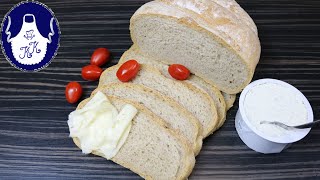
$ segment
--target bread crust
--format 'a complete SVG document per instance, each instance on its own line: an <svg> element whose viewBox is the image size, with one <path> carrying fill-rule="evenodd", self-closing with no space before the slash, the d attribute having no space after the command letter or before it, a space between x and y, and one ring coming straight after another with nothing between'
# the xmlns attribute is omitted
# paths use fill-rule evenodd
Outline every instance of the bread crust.
<svg viewBox="0 0 320 180"><path fill-rule="evenodd" d="M126 104L130 104L137 108L138 109L138 113L143 113L150 117L150 119L165 131L169 133L169 134L177 139L181 144L185 150L186 156L185 154L185 158L183 158L182 163L184 167L180 168L180 172L177 174L176 179L186 179L191 173L194 167L195 163L195 157L193 152L184 138L166 127L166 123L163 120L156 116L150 111L141 105L127 100L121 100L115 97L109 96L108 98L111 102L116 101L120 101ZM153 179L152 177L144 173L133 165L131 164L117 161L112 158L111 160L116 163L124 167L129 169L145 179ZM91 95L91 97L84 100L78 105L77 109L81 109L92 97ZM77 147L81 149L79 139L77 138L72 138ZM103 155L93 150L92 154L103 157ZM119 153L122 150L120 149Z"/></svg>
<svg viewBox="0 0 320 180"><path fill-rule="evenodd" d="M232 106L233 108L233 105L236 99L236 94L232 94L222 93L223 96L226 102L226 111L228 111Z"/></svg>
<svg viewBox="0 0 320 180"><path fill-rule="evenodd" d="M258 30L253 20L245 10L234 0L210 0L218 4L223 7L227 10L234 14L238 19L239 21L244 23L255 32L256 35L258 35Z"/></svg>

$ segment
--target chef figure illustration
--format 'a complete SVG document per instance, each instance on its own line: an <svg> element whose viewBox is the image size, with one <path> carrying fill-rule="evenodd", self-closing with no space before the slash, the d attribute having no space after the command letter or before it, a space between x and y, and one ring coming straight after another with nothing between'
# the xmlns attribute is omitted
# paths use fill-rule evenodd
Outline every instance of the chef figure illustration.
<svg viewBox="0 0 320 180"><path fill-rule="evenodd" d="M45 67L49 64L56 54L59 46L59 39L60 33L57 21L54 16L52 11L47 8L44 4L34 1L30 2L26 1L15 6L5 17L2 26L2 47L8 61L17 68L24 71L37 71ZM19 21L22 27L17 29ZM19 11L22 7L24 11ZM20 12L28 12L23 14ZM38 27L41 26L41 29Z"/></svg>

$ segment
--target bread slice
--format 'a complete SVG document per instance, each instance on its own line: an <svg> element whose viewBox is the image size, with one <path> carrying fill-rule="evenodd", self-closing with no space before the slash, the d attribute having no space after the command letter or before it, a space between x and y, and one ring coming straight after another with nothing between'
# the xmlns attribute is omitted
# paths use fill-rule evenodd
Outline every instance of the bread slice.
<svg viewBox="0 0 320 180"><path fill-rule="evenodd" d="M201 89L195 87L189 84L179 81L175 81L165 77L156 69L151 66L145 65L141 65L141 69L135 78L130 82L132 83L145 85L145 86L155 90L173 99L188 110L190 112L198 119L203 129L202 134L204 138L211 134L219 122L218 117L217 111L213 101L208 94ZM116 77L116 73L120 66L116 64L116 66L111 67L104 71L100 78L99 87L103 85L107 85L111 83L120 82Z"/></svg>
<svg viewBox="0 0 320 180"><path fill-rule="evenodd" d="M202 135L201 126L198 120L188 111L174 100L154 90L139 84L127 83L113 83L103 86L102 86L92 93L94 93L98 90L102 92L108 96L114 96L119 98L133 101L143 105L156 115L163 119L167 123L169 128L175 131L179 131L185 137L195 153L197 155L200 151L202 144Z"/></svg>
<svg viewBox="0 0 320 180"><path fill-rule="evenodd" d="M132 16L130 24L131 37L134 43L138 46L142 53L163 61L164 63L169 64L177 63L185 65L191 72L207 81L222 91L231 94L235 94L241 91L251 81L256 66L259 60L261 48L258 37L250 28L240 21L235 15L225 8L210 0L203 0L199 1L193 0L180 0L181 4L176 0L168 1L153 1L145 4Z"/></svg>
<svg viewBox="0 0 320 180"><path fill-rule="evenodd" d="M214 129L214 131L215 131L221 127L224 123L226 119L226 104L224 99L220 91L197 76L193 75L192 77L191 75L187 82L197 87L204 89L210 96L213 100L215 104L218 114L219 123L218 124Z"/></svg>
<svg viewBox="0 0 320 180"><path fill-rule="evenodd" d="M195 163L195 158L193 152L184 139L176 133L166 127L166 124L159 118L140 104L129 101L121 100L114 97L109 97L110 100L119 111L126 104L130 104L134 106L138 109L138 113L133 120L130 132L126 141L117 154L111 160L116 163L131 170L146 179L162 180L163 179L186 179L191 173ZM83 101L78 105L78 109L81 109L89 100L90 98ZM81 149L78 138L73 138L74 143ZM93 152L93 154L104 157L101 153L97 152Z"/></svg>
<svg viewBox="0 0 320 180"><path fill-rule="evenodd" d="M218 113L219 125L217 128L222 126L226 118L226 104L224 99L220 91L213 86L197 76L193 75L191 75L189 79L185 81L184 82L195 86L202 89L208 93L213 100L215 104ZM168 78L173 79L169 73L168 72L168 65L166 65L158 61L155 61L154 58L150 57L139 52L139 50L134 44L132 47L123 54L119 61L119 65L131 59L135 59L137 61L141 64L145 64L153 66L153 67L158 69L164 75Z"/></svg>
<svg viewBox="0 0 320 180"><path fill-rule="evenodd" d="M233 108L233 105L236 99L236 95L235 94L231 94L223 93L222 91L222 94L226 103L226 107L228 111L232 106Z"/></svg>

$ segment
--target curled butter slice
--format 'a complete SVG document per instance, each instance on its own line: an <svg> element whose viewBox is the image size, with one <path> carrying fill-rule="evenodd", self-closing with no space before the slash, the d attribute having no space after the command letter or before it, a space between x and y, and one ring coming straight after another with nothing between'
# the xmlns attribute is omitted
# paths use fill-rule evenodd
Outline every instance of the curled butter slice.
<svg viewBox="0 0 320 180"><path fill-rule="evenodd" d="M79 139L81 146L82 152L86 154L96 151L104 155L106 159L110 159L115 156L122 146L126 140L129 134L132 124L132 120L137 113L137 109L133 106L129 104L125 105L119 113L116 108L112 105L108 99L103 93L99 91L94 96L82 109L76 110L70 113L68 122L70 133L70 137L74 137Z"/></svg>

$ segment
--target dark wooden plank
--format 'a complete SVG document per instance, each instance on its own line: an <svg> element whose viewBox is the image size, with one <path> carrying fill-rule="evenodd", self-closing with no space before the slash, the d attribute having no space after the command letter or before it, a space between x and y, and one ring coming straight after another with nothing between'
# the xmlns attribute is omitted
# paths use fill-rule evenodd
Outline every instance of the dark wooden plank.
<svg viewBox="0 0 320 180"><path fill-rule="evenodd" d="M88 63L91 52L98 47L107 47L113 52L114 58L106 67L116 63L123 52L130 47L131 43L128 29L130 16L147 0L77 0L66 1L58 0L56 1L44 1L55 13L60 23L62 33L61 44L58 55L49 67L40 72L34 73L26 73L18 71L9 65L2 54L0 54L0 179L106 179L140 179L136 174L102 158L90 155L83 155L68 137L67 116L76 107L66 103L64 97L64 88L67 82L74 80L81 82L84 86L86 98L98 83L83 81L80 75L81 67ZM262 44L262 56L254 78L258 79L267 77L284 80L294 85L306 95L313 107L316 119L320 117L320 2L316 0L259 0L251 1L239 0L240 4L247 10L257 23ZM203 148L199 156L191 179L319 179L320 173L320 129L313 129L307 137L281 154L271 155L264 155L256 153L246 147L237 135L234 126L234 117L238 107L237 103L228 113L227 121L222 129L205 140ZM14 0L2 0L0 4L0 19L15 4L20 1Z"/></svg>

